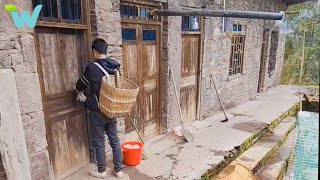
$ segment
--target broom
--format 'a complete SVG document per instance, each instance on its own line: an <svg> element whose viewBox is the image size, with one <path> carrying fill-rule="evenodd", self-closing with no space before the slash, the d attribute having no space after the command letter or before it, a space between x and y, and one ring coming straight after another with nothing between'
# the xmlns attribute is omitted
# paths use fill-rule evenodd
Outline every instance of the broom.
<svg viewBox="0 0 320 180"><path fill-rule="evenodd" d="M145 147L143 149L142 155L142 159L145 160L146 160L152 157L154 154L152 150L146 147ZM144 145L145 146L145 143L144 142L138 131L138 130L133 121L129 113L128 116L130 120L130 121L134 128L140 140Z"/></svg>
<svg viewBox="0 0 320 180"><path fill-rule="evenodd" d="M225 109L221 101L221 99L217 89L214 81L212 77L211 76L212 83L213 81L214 88L216 92L219 102L224 114L225 118L224 120L220 121L221 122L228 122L229 120L226 114Z"/></svg>

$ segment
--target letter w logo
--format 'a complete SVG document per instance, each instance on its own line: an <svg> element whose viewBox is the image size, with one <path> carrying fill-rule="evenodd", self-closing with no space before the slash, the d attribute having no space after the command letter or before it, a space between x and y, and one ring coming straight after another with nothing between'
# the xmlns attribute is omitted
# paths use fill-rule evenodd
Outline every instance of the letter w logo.
<svg viewBox="0 0 320 180"><path fill-rule="evenodd" d="M20 17L18 12L17 11L17 7L16 9L15 5L7 5L6 3L5 7L6 11L11 12L12 17L15 25L17 28L21 28L24 27L25 23L29 28L34 28L39 15L42 8L42 5L37 5L34 10L31 17L28 11L23 11Z"/></svg>

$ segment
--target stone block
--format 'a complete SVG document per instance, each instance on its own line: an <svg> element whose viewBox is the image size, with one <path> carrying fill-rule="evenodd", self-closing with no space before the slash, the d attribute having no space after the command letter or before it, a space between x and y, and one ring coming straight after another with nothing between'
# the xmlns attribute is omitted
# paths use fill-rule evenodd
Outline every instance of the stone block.
<svg viewBox="0 0 320 180"><path fill-rule="evenodd" d="M11 58L9 57L7 52L5 51L0 51L0 69L7 69L11 68Z"/></svg>
<svg viewBox="0 0 320 180"><path fill-rule="evenodd" d="M20 65L22 62L23 64L23 56L21 55L17 55L19 56L12 56L11 59L11 63L13 66Z"/></svg>
<svg viewBox="0 0 320 180"><path fill-rule="evenodd" d="M19 54L21 52L19 50L15 49L9 49L7 52L9 56L14 56Z"/></svg>
<svg viewBox="0 0 320 180"><path fill-rule="evenodd" d="M11 42L9 41L1 41L0 44L0 50L8 50L13 48L13 46Z"/></svg>
<svg viewBox="0 0 320 180"><path fill-rule="evenodd" d="M18 96L20 105L21 111L22 114L40 111L42 110L42 105L40 88L38 75L35 73L28 73L26 74L16 74L16 80Z"/></svg>
<svg viewBox="0 0 320 180"><path fill-rule="evenodd" d="M15 74L21 74L26 72L26 67L23 65L15 65L17 66L12 66L13 71L14 69Z"/></svg>
<svg viewBox="0 0 320 180"><path fill-rule="evenodd" d="M0 120L0 151L2 158L2 162L9 180L31 180L30 167L28 155L22 123L20 110L14 73L11 69L1 70L0 68L0 87L6 87L1 89L0 98L1 99L0 108L1 115Z"/></svg>
<svg viewBox="0 0 320 180"><path fill-rule="evenodd" d="M32 174L32 180L53 180L50 164L48 152L46 151L44 151L31 156L30 157L30 166Z"/></svg>
<svg viewBox="0 0 320 180"><path fill-rule="evenodd" d="M24 128L25 136L29 155L43 151L47 146L46 133L44 115L42 111L34 113L26 114L22 115L22 120Z"/></svg>
<svg viewBox="0 0 320 180"><path fill-rule="evenodd" d="M32 35L28 34L27 34L23 36L19 39L21 45L24 61L27 65L28 63L36 72L37 68L36 55L35 50L34 37Z"/></svg>

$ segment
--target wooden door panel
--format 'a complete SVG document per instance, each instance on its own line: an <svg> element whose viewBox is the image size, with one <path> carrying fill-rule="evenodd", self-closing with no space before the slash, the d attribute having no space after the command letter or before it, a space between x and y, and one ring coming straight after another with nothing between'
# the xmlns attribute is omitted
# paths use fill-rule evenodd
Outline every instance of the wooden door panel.
<svg viewBox="0 0 320 180"><path fill-rule="evenodd" d="M136 44L124 44L122 48L123 52L124 74L124 76L136 82L138 81L138 49Z"/></svg>
<svg viewBox="0 0 320 180"><path fill-rule="evenodd" d="M90 162L88 137L87 130L87 125L83 106L77 106L74 104L75 90L75 85L82 73L81 63L84 51L81 51L83 43L83 32L75 30L43 29L37 29L37 35L38 55L40 62L39 70L42 87L42 92L47 132L48 145L50 158L54 172L55 179L61 179L69 175Z"/></svg>
<svg viewBox="0 0 320 180"><path fill-rule="evenodd" d="M187 76L183 78L182 78L180 82L181 82L180 87L181 89L191 86L197 86L197 76L195 75L189 75L191 76Z"/></svg>
<svg viewBox="0 0 320 180"><path fill-rule="evenodd" d="M141 36L141 60L140 58L141 64L141 68L142 72L141 77L142 84L141 84L143 91L143 100L141 103L141 114L143 119L144 135L145 138L148 138L158 134L159 115L159 104L158 95L159 87L158 83L159 71L158 69L159 65L159 53L160 49L159 40L158 36L150 36L143 34L145 33L152 32L159 35L159 29L157 26L143 25L140 30Z"/></svg>
<svg viewBox="0 0 320 180"><path fill-rule="evenodd" d="M62 68L63 78L64 85L66 89L66 91L71 91L75 89L75 85L79 77L79 74L81 74L81 65L79 62L80 57L79 56L80 53L78 52L79 50L78 45L79 47L80 39L77 38L79 37L72 34L61 34L59 35L60 45L60 52L62 57L60 63L60 67Z"/></svg>
<svg viewBox="0 0 320 180"><path fill-rule="evenodd" d="M158 96L157 79L148 79L150 80L145 80L142 89L143 96L142 97L143 101L140 103L141 109L141 115L143 122L142 121L143 127L143 132L144 138L149 138L154 136L157 135L158 131L158 120L159 122L158 113L159 104L158 100Z"/></svg>
<svg viewBox="0 0 320 180"><path fill-rule="evenodd" d="M142 47L142 57L141 62L142 60L143 73L143 77L146 78L157 78L157 57L157 45L155 44L156 45L143 44Z"/></svg>
<svg viewBox="0 0 320 180"><path fill-rule="evenodd" d="M72 116L68 115L67 126L67 131L69 150L69 156L71 164L71 167L78 169L86 165L87 164L87 160L90 158L88 152L88 137L86 129L86 125L85 121L80 121L79 123L79 120L83 119L84 115L84 112L80 112L76 115Z"/></svg>
<svg viewBox="0 0 320 180"><path fill-rule="evenodd" d="M196 86L189 86L189 88L184 88L182 89L180 94L181 98L181 104L182 112L184 119L186 122L190 122L196 119L196 115L197 99L196 93L197 91Z"/></svg>
<svg viewBox="0 0 320 180"><path fill-rule="evenodd" d="M63 119L55 123L50 124L51 137L49 142L52 147L56 147L58 148L50 149L51 153L50 154L52 159L54 159L53 163L53 167L55 175L55 177L59 177L62 174L67 170L70 169L70 165L69 152L69 147L67 135L67 127L65 119Z"/></svg>
<svg viewBox="0 0 320 180"><path fill-rule="evenodd" d="M183 35L182 40L183 45L182 56L182 67L181 74L182 72L182 77L197 73L197 66L200 55L199 51L200 47L200 39L199 35Z"/></svg>
<svg viewBox="0 0 320 180"><path fill-rule="evenodd" d="M190 122L196 119L197 107L197 102L198 96L197 98L198 86L197 78L198 72L198 63L200 59L200 43L201 35L195 34L182 34L182 56L181 69L180 92L181 105L184 121Z"/></svg>
<svg viewBox="0 0 320 180"><path fill-rule="evenodd" d="M44 81L44 91L46 96L48 95L52 95L63 92L62 91L62 80L60 74L61 74L61 70L59 67L59 60L57 52L58 52L57 47L58 42L57 35L55 32L51 32L53 33L48 33L38 34L39 43L40 51L41 51L40 56L41 61L42 65L42 72Z"/></svg>
<svg viewBox="0 0 320 180"><path fill-rule="evenodd" d="M135 31L135 40L125 41L122 44L122 50L123 54L122 57L123 65L124 77L128 78L140 86L139 77L139 57L138 36L138 27L135 25L123 25L122 28L133 30ZM139 123L140 117L140 113L139 109L140 109L139 103L142 96L142 93L140 88L136 103L133 107L130 113L131 119L132 117L133 122L140 132L142 131L142 127ZM125 119L126 131L127 133L134 130L134 128L131 122L127 116Z"/></svg>
<svg viewBox="0 0 320 180"><path fill-rule="evenodd" d="M142 106L144 110L143 117L146 126L152 124L152 123L156 123L158 105L157 102L157 92L155 91L148 91L150 92L144 91L144 100Z"/></svg>

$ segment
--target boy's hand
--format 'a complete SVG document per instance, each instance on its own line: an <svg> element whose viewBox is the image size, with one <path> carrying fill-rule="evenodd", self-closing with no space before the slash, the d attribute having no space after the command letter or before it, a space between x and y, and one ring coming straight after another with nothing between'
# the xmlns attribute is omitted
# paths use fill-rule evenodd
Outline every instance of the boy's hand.
<svg viewBox="0 0 320 180"><path fill-rule="evenodd" d="M83 92L76 91L77 93L76 101L82 102L86 102L86 97Z"/></svg>

